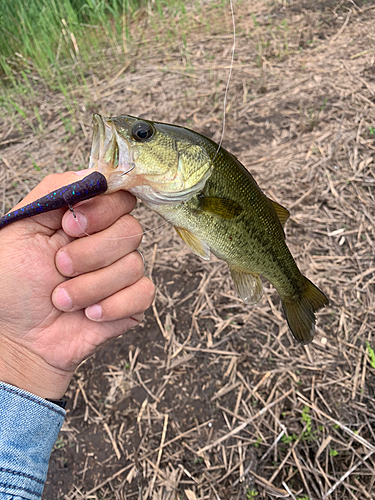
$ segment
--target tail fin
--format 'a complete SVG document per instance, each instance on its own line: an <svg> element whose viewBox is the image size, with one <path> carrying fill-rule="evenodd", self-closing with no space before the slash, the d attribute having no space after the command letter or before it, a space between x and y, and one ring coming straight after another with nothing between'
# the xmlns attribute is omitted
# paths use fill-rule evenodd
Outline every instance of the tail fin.
<svg viewBox="0 0 375 500"><path fill-rule="evenodd" d="M285 299L282 303L285 315L290 328L295 338L303 344L308 344L313 340L315 331L315 312L324 306L328 304L328 299L311 281L304 277L305 281L305 289L301 296L298 297L291 300Z"/></svg>

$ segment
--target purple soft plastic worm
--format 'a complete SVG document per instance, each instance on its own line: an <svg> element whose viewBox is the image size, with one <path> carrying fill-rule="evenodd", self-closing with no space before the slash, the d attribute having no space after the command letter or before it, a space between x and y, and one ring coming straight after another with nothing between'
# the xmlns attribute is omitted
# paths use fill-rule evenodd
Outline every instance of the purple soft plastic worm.
<svg viewBox="0 0 375 500"><path fill-rule="evenodd" d="M89 199L103 193L107 190L107 182L105 177L100 173L95 171L77 182L62 187L50 193L23 207L9 213L0 218L0 229L16 221L31 217L38 214L59 209L59 208L70 207L81 201Z"/></svg>

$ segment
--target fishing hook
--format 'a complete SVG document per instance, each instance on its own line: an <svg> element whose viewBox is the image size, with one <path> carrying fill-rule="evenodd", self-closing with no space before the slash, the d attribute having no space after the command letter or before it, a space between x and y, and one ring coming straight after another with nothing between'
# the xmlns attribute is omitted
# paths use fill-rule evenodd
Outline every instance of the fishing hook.
<svg viewBox="0 0 375 500"><path fill-rule="evenodd" d="M121 173L121 177L127 174L134 169L136 165L133 163L132 164L131 168L127 170L127 171L122 174Z"/></svg>

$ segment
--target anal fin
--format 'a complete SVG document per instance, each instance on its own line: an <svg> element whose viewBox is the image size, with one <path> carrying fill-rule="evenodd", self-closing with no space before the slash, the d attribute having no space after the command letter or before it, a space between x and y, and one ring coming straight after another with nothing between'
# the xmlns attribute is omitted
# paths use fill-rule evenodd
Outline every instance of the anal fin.
<svg viewBox="0 0 375 500"><path fill-rule="evenodd" d="M199 256L205 260L210 260L210 251L209 247L205 242L201 240L186 229L174 226L177 233L185 243L195 254Z"/></svg>
<svg viewBox="0 0 375 500"><path fill-rule="evenodd" d="M242 271L236 268L230 268L232 278L236 289L241 299L247 304L254 304L260 300L263 294L263 286L259 276L260 275Z"/></svg>

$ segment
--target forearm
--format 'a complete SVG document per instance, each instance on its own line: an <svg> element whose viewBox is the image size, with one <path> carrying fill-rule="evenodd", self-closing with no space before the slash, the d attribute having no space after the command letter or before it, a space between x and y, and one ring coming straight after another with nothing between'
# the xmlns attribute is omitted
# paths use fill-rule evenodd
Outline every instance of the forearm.
<svg viewBox="0 0 375 500"><path fill-rule="evenodd" d="M65 416L65 410L39 397L10 385L0 382L0 500L19 499L36 500L41 498L47 474L50 455Z"/></svg>

